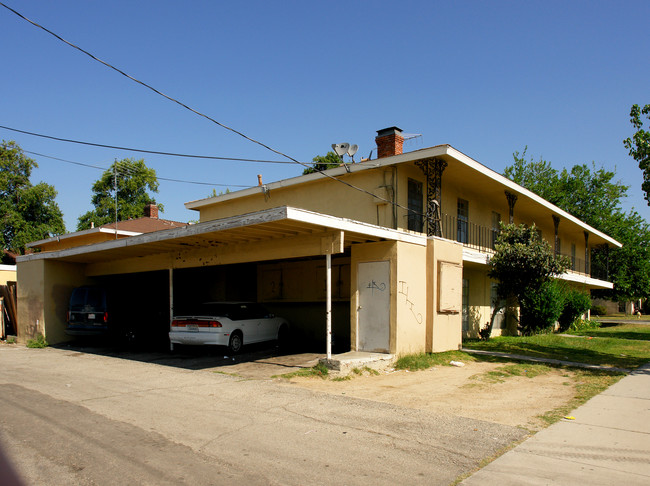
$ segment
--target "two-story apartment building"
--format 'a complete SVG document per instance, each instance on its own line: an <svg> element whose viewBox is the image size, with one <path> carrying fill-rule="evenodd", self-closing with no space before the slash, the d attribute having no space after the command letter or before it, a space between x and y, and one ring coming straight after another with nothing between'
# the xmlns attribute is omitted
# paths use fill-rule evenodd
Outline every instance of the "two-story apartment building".
<svg viewBox="0 0 650 486"><path fill-rule="evenodd" d="M25 336L44 331L50 339L63 339L63 324L50 290L55 284L62 294L69 287L91 282L117 285L137 274L141 282L148 278L169 292L157 302L169 316L180 303L203 300L258 300L291 321L297 342L323 344L333 337L335 349L399 353L458 349L464 336L474 335L488 321L495 287L487 276L487 267L500 221L530 224L535 223L544 239L551 241L557 252L570 255L573 268L560 278L587 289L611 288L613 284L595 273L590 264L590 249L600 245L621 246L618 242L446 144L403 154L401 129L393 127L377 132L378 158L187 203L186 207L199 212L200 224L74 248L57 249L19 258L19 313Z"/></svg>

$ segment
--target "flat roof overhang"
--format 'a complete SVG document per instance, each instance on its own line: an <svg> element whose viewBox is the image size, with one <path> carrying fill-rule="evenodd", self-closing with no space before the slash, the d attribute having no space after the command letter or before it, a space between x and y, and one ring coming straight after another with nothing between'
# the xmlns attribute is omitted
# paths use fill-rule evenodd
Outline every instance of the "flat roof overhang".
<svg viewBox="0 0 650 486"><path fill-rule="evenodd" d="M334 232L343 232L343 246L348 247L355 243L364 243L382 241L400 241L425 246L428 239L425 235L410 233L290 207L284 206L248 214L200 223L183 227L143 234L121 239L55 251L36 253L17 257L17 263L39 260L53 260L83 264L106 263L111 261L143 257L159 254L170 254L230 246L240 244L258 243L262 244L280 239L303 236L325 236Z"/></svg>

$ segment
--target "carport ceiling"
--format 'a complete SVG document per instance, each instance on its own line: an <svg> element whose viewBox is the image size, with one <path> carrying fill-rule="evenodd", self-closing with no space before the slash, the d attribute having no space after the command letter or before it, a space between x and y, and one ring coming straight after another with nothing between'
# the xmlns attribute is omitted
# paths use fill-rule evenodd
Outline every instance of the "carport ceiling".
<svg viewBox="0 0 650 486"><path fill-rule="evenodd" d="M228 218L205 222L180 228L166 230L90 245L57 251L37 253L20 257L18 261L26 261L38 259L50 259L78 263L95 263L112 261L117 259L134 258L164 253L184 252L189 250L249 243L258 243L271 240L303 236L316 236L338 231L344 231L344 244L347 248L351 244L389 240L396 240L425 245L426 237L303 210L286 206Z"/></svg>

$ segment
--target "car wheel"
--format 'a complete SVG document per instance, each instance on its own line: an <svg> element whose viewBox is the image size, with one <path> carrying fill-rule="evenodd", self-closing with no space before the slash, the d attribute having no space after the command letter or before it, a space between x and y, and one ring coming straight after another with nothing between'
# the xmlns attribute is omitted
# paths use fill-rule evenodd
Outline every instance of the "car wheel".
<svg viewBox="0 0 650 486"><path fill-rule="evenodd" d="M228 348L232 354L239 353L243 345L243 337L240 332L232 333L229 341Z"/></svg>

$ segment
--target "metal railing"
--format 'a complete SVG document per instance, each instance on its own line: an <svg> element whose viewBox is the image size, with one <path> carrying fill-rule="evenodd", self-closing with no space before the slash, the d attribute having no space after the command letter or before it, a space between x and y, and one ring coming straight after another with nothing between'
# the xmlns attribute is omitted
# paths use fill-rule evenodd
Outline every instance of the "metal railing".
<svg viewBox="0 0 650 486"><path fill-rule="evenodd" d="M479 225L468 221L465 221L449 214L443 214L441 218L442 228L442 237L448 239L460 242L466 247L478 250L490 254L494 253L496 240L499 233L497 229ZM595 261L587 260L561 252L561 254L569 258L570 264L567 272L584 275L603 280L608 280L608 270L606 265L600 264Z"/></svg>

